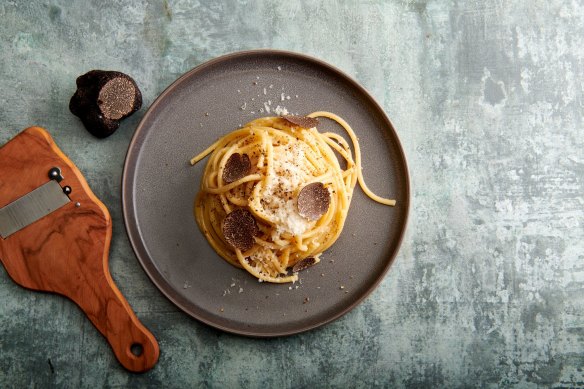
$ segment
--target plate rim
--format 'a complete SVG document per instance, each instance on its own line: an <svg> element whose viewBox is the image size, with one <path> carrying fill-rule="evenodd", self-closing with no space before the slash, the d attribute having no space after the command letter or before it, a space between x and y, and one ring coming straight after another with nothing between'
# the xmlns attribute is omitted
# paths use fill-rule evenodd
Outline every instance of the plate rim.
<svg viewBox="0 0 584 389"><path fill-rule="evenodd" d="M294 335L321 327L338 319L351 311L365 300L379 285L383 280L392 266L400 250L409 222L409 215L411 203L411 185L408 165L405 151L393 124L383 108L373 96L358 82L354 78L338 68L318 58L305 54L288 50L268 49L253 49L231 52L215 57L196 66L183 74L175 80L160 93L150 105L138 124L131 139L126 152L121 179L121 196L124 227L133 252L145 273L157 289L174 305L186 314L200 322L217 329L232 334L258 338L270 338ZM169 94L182 84L184 80L189 78L195 74L222 62L244 57L280 55L312 63L336 74L369 99L371 104L380 114L387 127L384 131L391 131L399 152L399 159L405 171L405 211L404 218L394 251L390 253L386 264L375 280L366 289L361 295L339 311L314 324L300 326L296 329L279 331L261 332L231 327L214 322L192 312L173 295L164 288L162 284L164 280L159 271L152 271L155 266L146 249L141 243L142 239L138 231L138 223L132 224L132 220L136 220L136 214L133 208L133 191L130 183L132 174L137 164L139 153L131 160L132 155L136 153L137 145L146 123L156 108L165 98ZM143 250L145 258L141 256Z"/></svg>

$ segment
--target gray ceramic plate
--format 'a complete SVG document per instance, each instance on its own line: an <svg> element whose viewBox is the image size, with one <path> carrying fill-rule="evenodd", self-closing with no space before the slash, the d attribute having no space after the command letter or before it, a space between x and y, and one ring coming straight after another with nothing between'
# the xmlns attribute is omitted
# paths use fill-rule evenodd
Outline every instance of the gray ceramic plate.
<svg viewBox="0 0 584 389"><path fill-rule="evenodd" d="M366 91L348 76L324 62L296 53L268 50L257 50L226 55L201 65L182 76L161 94L148 110L138 127L129 147L124 169L122 192L125 224L134 251L150 279L171 301L191 316L214 327L237 334L265 337L287 335L308 330L330 322L351 310L373 290L386 274L399 248L405 229L409 206L409 178L404 153L391 123L380 107ZM268 115L266 105L271 111L279 105L292 113L305 114L318 110L326 110L339 114L351 124L360 139L365 180L375 193L398 200L394 208L374 203L357 187L344 231L333 247L323 254L321 263L299 274L301 281L292 286L260 283L244 271L228 264L215 253L200 232L193 217L193 200L199 188L204 162L192 168L188 162L191 157L203 150L221 136L255 118ZM327 120L321 120L320 130L343 131Z"/></svg>

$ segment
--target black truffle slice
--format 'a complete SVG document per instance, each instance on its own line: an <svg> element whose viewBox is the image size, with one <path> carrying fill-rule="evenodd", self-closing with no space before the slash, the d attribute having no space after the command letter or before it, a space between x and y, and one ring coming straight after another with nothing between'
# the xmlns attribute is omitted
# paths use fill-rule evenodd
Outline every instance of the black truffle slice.
<svg viewBox="0 0 584 389"><path fill-rule="evenodd" d="M327 188L320 181L306 185L300 192L297 201L297 207L300 215L310 220L316 220L326 213L330 204L330 194Z"/></svg>
<svg viewBox="0 0 584 389"><path fill-rule="evenodd" d="M92 70L76 79L77 90L70 100L69 108L72 113L80 118L87 130L93 135L99 138L104 138L112 134L119 126L119 122L142 107L142 95L137 85L133 79L124 73L113 71Z"/></svg>
<svg viewBox="0 0 584 389"><path fill-rule="evenodd" d="M295 264L292 269L293 272L298 272L312 266L317 263L316 259L313 257L308 257L304 259Z"/></svg>
<svg viewBox="0 0 584 389"><path fill-rule="evenodd" d="M251 162L247 154L233 153L228 159L224 168L222 177L224 182L229 184L238 180L248 175L251 169Z"/></svg>
<svg viewBox="0 0 584 389"><path fill-rule="evenodd" d="M314 118L306 117L302 116L284 115L286 116L281 116L289 122L295 125L305 128L312 128L317 126L319 122L318 119Z"/></svg>
<svg viewBox="0 0 584 389"><path fill-rule="evenodd" d="M242 251L246 251L252 248L255 242L254 237L259 234L259 228L256 221L251 212L243 208L239 208L229 213L222 222L222 231L227 243L233 247Z"/></svg>

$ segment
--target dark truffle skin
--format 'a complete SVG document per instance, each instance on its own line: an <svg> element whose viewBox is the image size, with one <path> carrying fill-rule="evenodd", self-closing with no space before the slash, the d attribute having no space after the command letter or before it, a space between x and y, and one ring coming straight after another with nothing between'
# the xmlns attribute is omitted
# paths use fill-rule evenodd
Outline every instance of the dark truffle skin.
<svg viewBox="0 0 584 389"><path fill-rule="evenodd" d="M142 95L137 85L133 79L124 73L113 71L93 70L78 77L76 81L77 90L70 101L69 108L72 113L80 118L87 130L93 135L99 138L105 138L117 130L120 121L129 116L141 108L142 104Z"/></svg>

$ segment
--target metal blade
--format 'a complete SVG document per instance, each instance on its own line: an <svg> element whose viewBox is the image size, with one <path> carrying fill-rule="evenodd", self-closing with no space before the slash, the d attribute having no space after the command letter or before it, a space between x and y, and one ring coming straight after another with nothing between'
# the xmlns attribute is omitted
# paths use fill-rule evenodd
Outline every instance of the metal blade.
<svg viewBox="0 0 584 389"><path fill-rule="evenodd" d="M0 209L0 236L5 239L12 234L24 228L58 209L70 201L69 197L64 193L60 185L56 181L52 180L37 188Z"/></svg>

